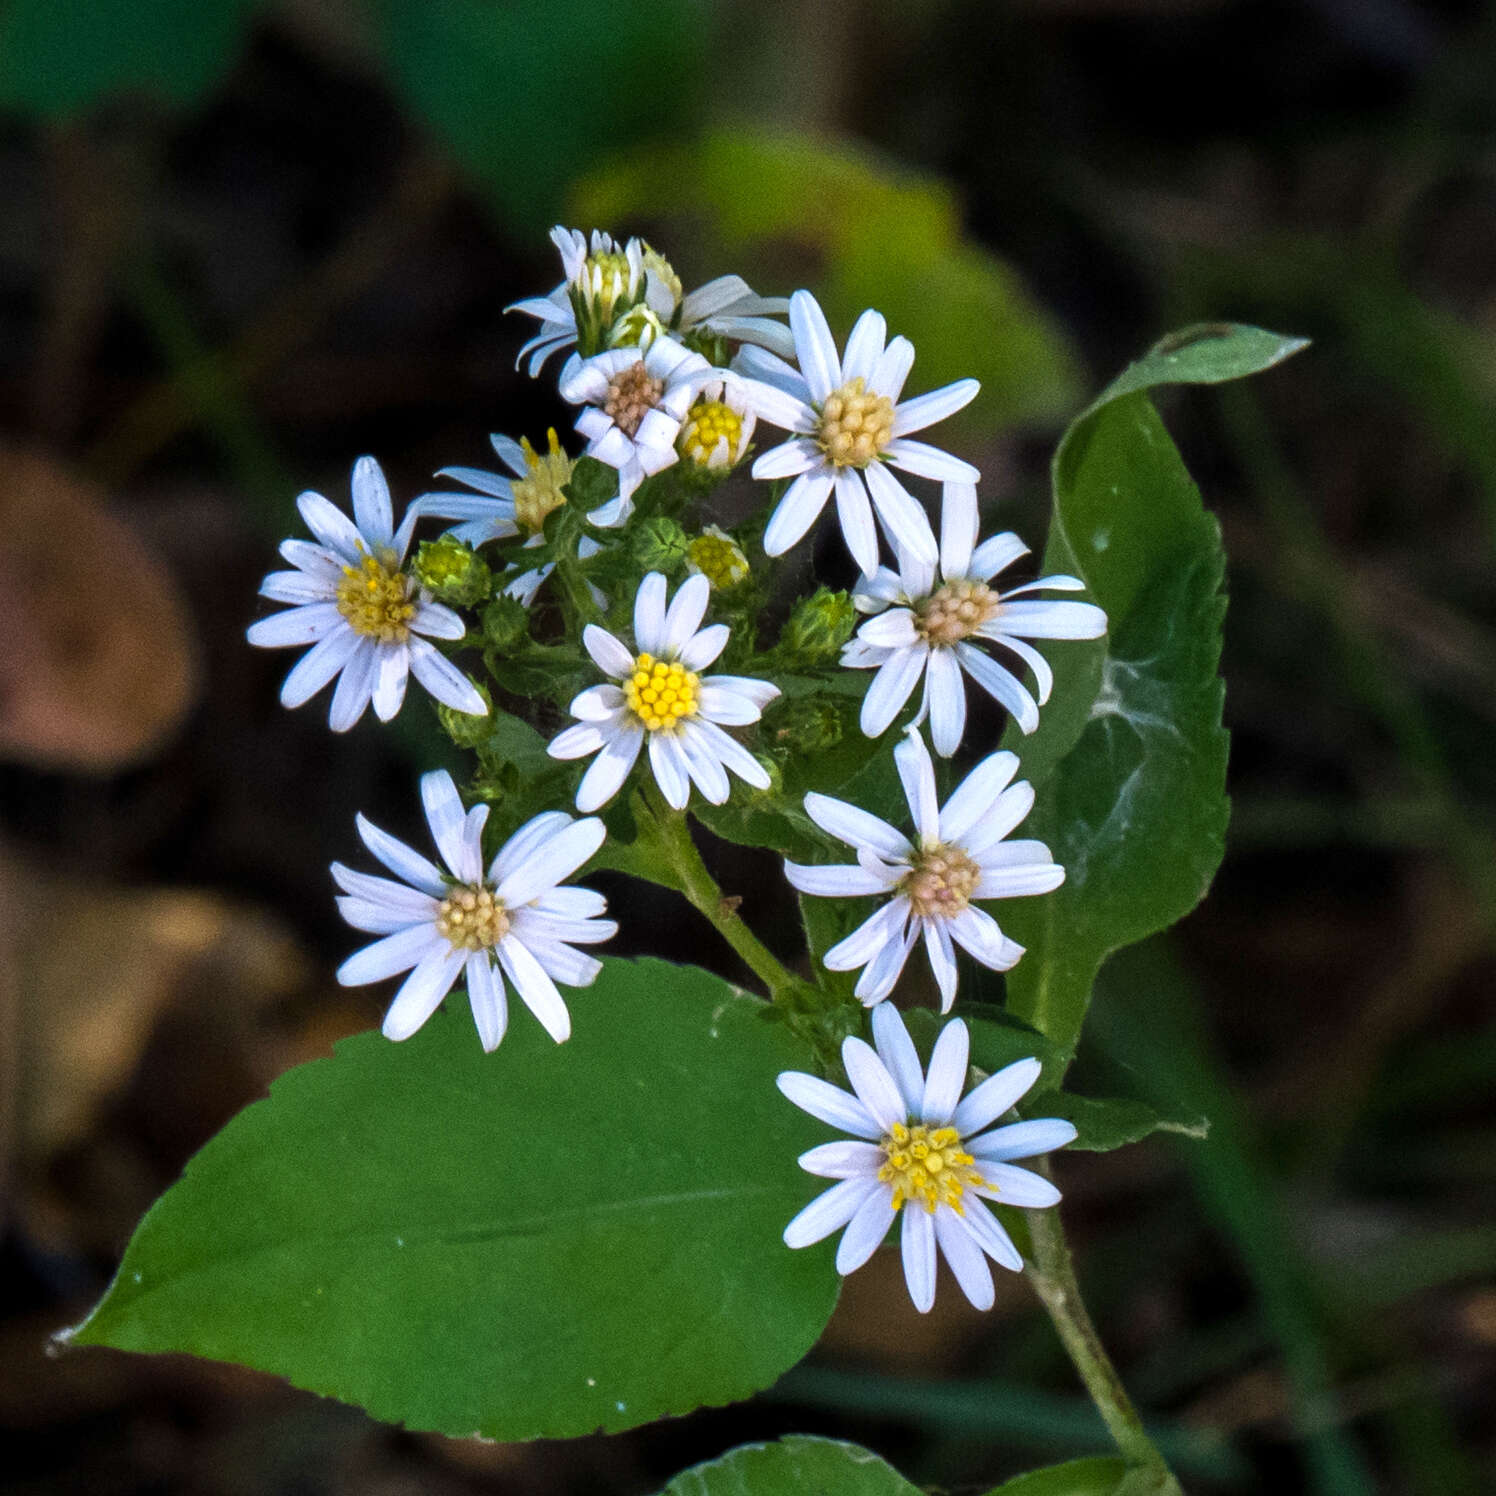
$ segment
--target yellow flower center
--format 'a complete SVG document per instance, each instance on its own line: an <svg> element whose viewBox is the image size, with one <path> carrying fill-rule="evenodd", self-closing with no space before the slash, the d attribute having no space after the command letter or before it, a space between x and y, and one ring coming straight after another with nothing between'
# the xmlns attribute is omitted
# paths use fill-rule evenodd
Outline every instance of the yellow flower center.
<svg viewBox="0 0 1496 1496"><path fill-rule="evenodd" d="M453 950L477 951L495 946L510 929L510 917L490 888L483 884L455 886L439 906L435 921L436 931L448 940Z"/></svg>
<svg viewBox="0 0 1496 1496"><path fill-rule="evenodd" d="M650 375L642 359L615 375L609 385L603 408L605 412L628 437L633 437L647 412L658 405L664 390L664 381Z"/></svg>
<svg viewBox="0 0 1496 1496"><path fill-rule="evenodd" d="M356 632L386 642L406 642L416 609L411 579L400 570L393 554L387 552L378 556L366 554L358 566L345 565L337 590L337 606L342 615Z"/></svg>
<svg viewBox="0 0 1496 1496"><path fill-rule="evenodd" d="M555 428L548 431L548 452L543 455L536 453L526 437L520 443L528 470L525 477L514 482L512 488L516 522L524 530L533 534L540 532L547 515L566 503L563 487L571 480L574 463L561 448Z"/></svg>
<svg viewBox="0 0 1496 1496"><path fill-rule="evenodd" d="M690 541L687 548L688 568L707 577L713 589L718 590L733 586L748 575L750 568L744 553L729 536L718 531L709 530Z"/></svg>
<svg viewBox="0 0 1496 1496"><path fill-rule="evenodd" d="M742 457L743 424L739 413L721 401L701 399L691 407L679 439L681 453L700 467L709 467L720 445L725 441L725 465L732 465Z"/></svg>
<svg viewBox="0 0 1496 1496"><path fill-rule="evenodd" d="M981 877L981 868L967 853L952 845L938 844L919 853L909 873L902 882L902 890L908 897L914 913L922 917L953 918L966 908Z"/></svg>
<svg viewBox="0 0 1496 1496"><path fill-rule="evenodd" d="M822 409L818 442L834 466L865 468L882 452L892 438L894 407L888 396L866 392L863 378L858 376L829 395Z"/></svg>
<svg viewBox="0 0 1496 1496"><path fill-rule="evenodd" d="M646 651L637 657L633 673L624 684L626 703L645 728L651 731L671 731L682 720L696 714L698 706L699 677L678 663L658 661Z"/></svg>
<svg viewBox="0 0 1496 1496"><path fill-rule="evenodd" d="M934 645L952 645L971 636L998 612L1000 601L1000 594L982 581L962 580L943 584L915 608L915 626L920 635Z"/></svg>
<svg viewBox="0 0 1496 1496"><path fill-rule="evenodd" d="M924 1123L911 1127L897 1122L878 1144L886 1158L878 1173L879 1180L891 1186L894 1211L909 1201L920 1200L931 1214L941 1202L964 1214L963 1197L967 1189L987 1184L975 1166L973 1156L962 1149L960 1133L953 1127L931 1128Z"/></svg>

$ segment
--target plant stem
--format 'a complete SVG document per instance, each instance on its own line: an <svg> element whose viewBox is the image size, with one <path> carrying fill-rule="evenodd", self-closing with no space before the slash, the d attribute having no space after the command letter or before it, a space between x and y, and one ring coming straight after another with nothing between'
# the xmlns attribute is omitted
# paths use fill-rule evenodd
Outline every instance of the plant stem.
<svg viewBox="0 0 1496 1496"><path fill-rule="evenodd" d="M658 844L688 901L708 919L776 1000L799 984L797 980L756 937L737 912L737 900L724 895L706 867L692 839L685 814L668 806L653 785L647 788L646 797Z"/></svg>
<svg viewBox="0 0 1496 1496"><path fill-rule="evenodd" d="M1072 1361L1122 1455L1130 1465L1155 1473L1158 1496L1180 1496L1180 1487L1146 1429L1102 1343L1084 1304L1058 1211L1048 1208L1027 1217L1034 1260L1027 1271Z"/></svg>

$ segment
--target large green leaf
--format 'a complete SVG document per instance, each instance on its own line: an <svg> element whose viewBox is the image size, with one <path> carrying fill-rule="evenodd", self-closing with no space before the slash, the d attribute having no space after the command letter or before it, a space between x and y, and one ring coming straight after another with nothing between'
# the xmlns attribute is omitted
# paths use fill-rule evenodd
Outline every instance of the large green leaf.
<svg viewBox="0 0 1496 1496"><path fill-rule="evenodd" d="M593 164L600 155L678 124L697 85L704 30L697 7L686 0L517 0L377 0L379 43L393 83L517 227L539 232L555 221L564 185Z"/></svg>
<svg viewBox="0 0 1496 1496"><path fill-rule="evenodd" d="M986 1496L1113 1496L1126 1471L1124 1461L1116 1457L1092 1457L1069 1461L1015 1476L990 1492Z"/></svg>
<svg viewBox="0 0 1496 1496"><path fill-rule="evenodd" d="M1145 391L1158 384L1218 382L1270 367L1305 345L1260 329L1212 324L1175 334L1122 374L1068 430L1053 460L1054 507L1043 570L1078 574L1111 621L1106 639L1051 645L1057 684L1035 733L1026 738L1012 728L1004 742L1018 753L1039 797L1024 833L1045 838L1068 873L1056 893L1005 907L1004 926L1029 952L1008 977L1009 1007L1069 1055L1078 1039L1096 972L1107 953L1174 923L1203 897L1223 854L1227 737L1221 722L1223 687L1217 673L1224 603L1220 534Z"/></svg>
<svg viewBox="0 0 1496 1496"><path fill-rule="evenodd" d="M793 1434L773 1443L743 1446L722 1457L687 1470L670 1482L659 1496L918 1496L918 1490L875 1454L857 1445L824 1438Z"/></svg>
<svg viewBox="0 0 1496 1496"><path fill-rule="evenodd" d="M130 0L11 0L0 13L0 106L51 120L78 114L106 97L125 91L139 91L176 106L191 103L217 81L234 59L256 0Z"/></svg>
<svg viewBox="0 0 1496 1496"><path fill-rule="evenodd" d="M804 277L808 258L815 266L812 283L840 337L867 306L884 312L891 331L913 337L920 356L911 393L967 376L982 380L983 394L958 420L969 430L994 430L1019 421L1055 418L1075 405L1079 384L1076 363L1064 332L1035 301L1010 267L962 237L960 205L944 184L867 151L791 133L738 128L624 155L581 182L571 198L577 221L605 226L670 218L689 228L701 256L698 279L734 270L753 279L762 272ZM797 283L754 285L762 294L787 294Z"/></svg>
<svg viewBox="0 0 1496 1496"><path fill-rule="evenodd" d="M261 1368L413 1428L510 1440L611 1430L745 1396L770 1383L808 1352L831 1313L838 1283L826 1248L787 1251L779 1234L807 1197L795 1157L824 1131L775 1092L776 1072L806 1066L810 1053L755 1002L708 973L651 960L609 960L595 986L572 996L574 1039L558 1047L521 1011L499 1050L485 1056L463 1010L439 1015L404 1045L367 1033L339 1044L335 1056L293 1069L209 1143L141 1224L107 1296L71 1339L137 1351L184 1351Z"/></svg>

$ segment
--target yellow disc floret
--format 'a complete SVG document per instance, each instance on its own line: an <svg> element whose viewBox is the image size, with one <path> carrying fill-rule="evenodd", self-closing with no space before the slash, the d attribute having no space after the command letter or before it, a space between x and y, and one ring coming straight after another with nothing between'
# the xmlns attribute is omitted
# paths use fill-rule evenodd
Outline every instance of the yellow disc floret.
<svg viewBox="0 0 1496 1496"><path fill-rule="evenodd" d="M566 503L563 487L571 480L574 462L562 449L555 428L548 431L548 452L543 455L537 453L525 437L520 442L527 468L527 476L513 481L512 492L516 522L526 533L535 534L541 531L546 516Z"/></svg>
<svg viewBox="0 0 1496 1496"><path fill-rule="evenodd" d="M672 731L683 720L695 715L698 709L699 677L676 662L659 661L646 651L637 657L633 672L622 685L627 705L645 728L651 731Z"/></svg>
<svg viewBox="0 0 1496 1496"><path fill-rule="evenodd" d="M337 608L355 632L386 642L406 642L416 610L411 579L400 570L393 552L377 555L365 554L359 566L345 565L337 590Z"/></svg>
<svg viewBox="0 0 1496 1496"><path fill-rule="evenodd" d="M894 405L888 396L866 392L864 379L859 375L828 396L821 413L818 440L828 459L835 466L865 468L885 449L892 438Z"/></svg>
<svg viewBox="0 0 1496 1496"><path fill-rule="evenodd" d="M941 1202L964 1214L963 1197L967 1189L987 1184L976 1168L973 1156L963 1150L960 1133L952 1126L934 1128L922 1123L912 1127L897 1122L878 1144L886 1157L878 1172L879 1180L891 1186L892 1205L896 1212L906 1202L919 1200L931 1214Z"/></svg>
<svg viewBox="0 0 1496 1496"><path fill-rule="evenodd" d="M715 525L689 541L687 548L687 566L691 572L705 575L715 591L736 585L749 574L750 568L745 554L732 538Z"/></svg>
<svg viewBox="0 0 1496 1496"><path fill-rule="evenodd" d="M709 468L729 467L741 459L743 443L743 423L740 413L720 400L699 399L690 409L678 440L678 446L682 455L700 467Z"/></svg>
<svg viewBox="0 0 1496 1496"><path fill-rule="evenodd" d="M436 931L448 940L453 950L477 951L495 946L510 929L510 916L489 887L483 884L455 886L439 906L435 921Z"/></svg>
<svg viewBox="0 0 1496 1496"><path fill-rule="evenodd" d="M965 910L981 878L981 868L965 851L954 845L941 844L921 850L901 886L915 914L922 917L953 918Z"/></svg>

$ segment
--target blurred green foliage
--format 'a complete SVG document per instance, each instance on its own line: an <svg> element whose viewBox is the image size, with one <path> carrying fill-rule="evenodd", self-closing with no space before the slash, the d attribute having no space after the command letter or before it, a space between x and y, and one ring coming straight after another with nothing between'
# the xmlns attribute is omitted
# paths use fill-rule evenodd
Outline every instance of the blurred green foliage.
<svg viewBox="0 0 1496 1496"><path fill-rule="evenodd" d="M862 148L748 125L624 154L585 177L572 192L569 209L576 222L614 225L667 218L682 231L671 240L694 238L700 267L755 266L777 274L786 283L754 287L767 295L812 284L836 331L844 332L863 309L874 305L885 314L891 332L910 335L918 351L916 390L971 376L983 382L982 396L950 423L974 433L1061 417L1079 402L1080 374L1068 337L1005 263L964 237L957 200L947 185Z"/></svg>
<svg viewBox="0 0 1496 1496"><path fill-rule="evenodd" d="M68 119L117 94L137 91L163 103L182 107L197 101L223 76L237 55L249 19L259 0L51 0L10 0L0 15L0 106L49 121Z"/></svg>

